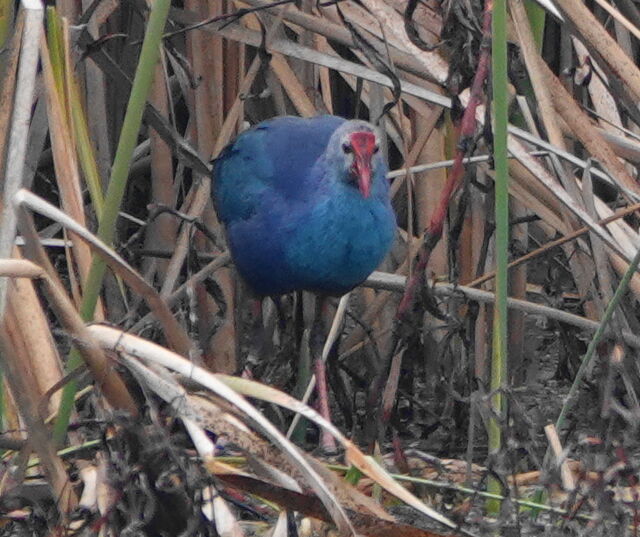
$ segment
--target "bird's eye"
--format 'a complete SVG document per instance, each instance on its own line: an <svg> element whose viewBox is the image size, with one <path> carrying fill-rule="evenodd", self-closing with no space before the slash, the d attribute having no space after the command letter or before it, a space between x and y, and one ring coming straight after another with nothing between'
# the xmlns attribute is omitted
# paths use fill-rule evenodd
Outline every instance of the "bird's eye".
<svg viewBox="0 0 640 537"><path fill-rule="evenodd" d="M379 145L376 144L373 149L373 154L374 154L378 153L380 148Z"/></svg>
<svg viewBox="0 0 640 537"><path fill-rule="evenodd" d="M353 150L351 145L347 143L345 143L342 145L342 149L345 154L349 154L352 153Z"/></svg>

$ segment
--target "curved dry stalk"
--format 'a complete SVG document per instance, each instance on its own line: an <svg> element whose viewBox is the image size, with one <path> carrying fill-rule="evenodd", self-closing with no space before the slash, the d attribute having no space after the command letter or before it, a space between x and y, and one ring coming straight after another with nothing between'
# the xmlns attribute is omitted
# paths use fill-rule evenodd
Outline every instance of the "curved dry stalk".
<svg viewBox="0 0 640 537"><path fill-rule="evenodd" d="M157 363L198 382L229 402L254 422L282 451L289 460L298 467L305 476L309 484L330 513L338 528L344 534L354 531L342 507L338 504L322 479L308 463L299 451L256 409L247 401L213 375L174 353L156 344L113 328L94 324L88 328L98 340L104 349L116 352L120 350L130 355Z"/></svg>
<svg viewBox="0 0 640 537"><path fill-rule="evenodd" d="M30 261L19 259L0 259L0 277L15 278L25 278L38 279L43 277L45 273L41 267Z"/></svg>
<svg viewBox="0 0 640 537"><path fill-rule="evenodd" d="M393 480L386 471L371 458L366 456L334 426L323 418L315 411L288 395L268 386L249 380L223 375L214 375L156 344L106 326L94 325L88 328L100 340L103 347L117 352L121 350L133 356L157 363L183 375L207 388L234 405L254 422L300 469L309 481L310 485L333 515L335 521L342 511L339 505L337 511L332 509L334 504L328 496L326 486L312 468L308 467L302 456L261 414L243 398L238 395L239 393L279 405L301 414L332 434L345 447L347 459L364 473L374 479L389 492L429 517L451 528L457 528L456 524L427 506Z"/></svg>
<svg viewBox="0 0 640 537"><path fill-rule="evenodd" d="M121 377L113 368L112 364L107 358L100 347L87 331L86 326L64 289L54 268L39 242L32 219L23 207L19 216L19 226L25 239L25 251L30 258L40 265L35 265L41 272L41 277L44 284L44 292L48 300L48 305L52 308L60 323L77 344L78 350L83 357L97 385L101 390L109 404L115 408L129 412L133 416L138 416L138 408Z"/></svg>
<svg viewBox="0 0 640 537"><path fill-rule="evenodd" d="M58 209L32 193L23 189L18 192L13 198L16 205L35 211L54 220L75 233L101 255L112 268L117 273L138 293L143 297L162 325L166 337L172 347L185 356L192 356L194 353L191 341L187 334L177 321L168 307L154 288L149 285L123 258L74 220Z"/></svg>

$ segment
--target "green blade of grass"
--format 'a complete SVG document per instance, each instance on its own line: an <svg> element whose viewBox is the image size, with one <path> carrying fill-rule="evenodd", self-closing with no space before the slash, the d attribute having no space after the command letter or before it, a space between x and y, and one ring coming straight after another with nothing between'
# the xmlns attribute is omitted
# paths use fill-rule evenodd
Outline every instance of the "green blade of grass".
<svg viewBox="0 0 640 537"><path fill-rule="evenodd" d="M536 45L540 53L542 50L546 18L546 11L538 4L532 0L526 0L524 3Z"/></svg>
<svg viewBox="0 0 640 537"><path fill-rule="evenodd" d="M495 286L496 302L494 306L493 339L490 386L492 393L493 414L488 423L489 454L496 454L501 448L501 430L500 419L504 411L504 403L501 390L506 379L507 365L507 340L508 252L509 230L507 134L508 120L507 55L506 30L507 29L506 0L494 0L492 31L492 78L494 125L493 131L495 174L496 272ZM497 479L491 478L488 484L488 492L498 495L501 491L501 485ZM490 513L498 513L500 504L497 500L489 500L486 507Z"/></svg>
<svg viewBox="0 0 640 537"><path fill-rule="evenodd" d="M56 8L52 6L48 6L46 10L46 20L47 42L51 59L51 64L57 91L61 96L64 91L64 59L62 31L60 20L56 12ZM62 100L63 104L66 102Z"/></svg>
<svg viewBox="0 0 640 537"><path fill-rule="evenodd" d="M14 11L14 0L0 0L0 48L3 48L7 42L11 34L11 30L13 25Z"/></svg>

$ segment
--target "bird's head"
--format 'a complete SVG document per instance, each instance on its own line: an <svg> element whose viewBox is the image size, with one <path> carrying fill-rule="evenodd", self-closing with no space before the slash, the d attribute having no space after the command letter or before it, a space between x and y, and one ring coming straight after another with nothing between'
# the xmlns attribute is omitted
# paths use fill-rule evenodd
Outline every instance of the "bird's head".
<svg viewBox="0 0 640 537"><path fill-rule="evenodd" d="M329 157L334 159L341 170L341 175L347 183L356 185L364 198L368 198L371 192L372 180L376 168L383 164L382 158L379 154L380 141L377 129L372 125L364 121L353 120L346 122L335 131L329 143Z"/></svg>

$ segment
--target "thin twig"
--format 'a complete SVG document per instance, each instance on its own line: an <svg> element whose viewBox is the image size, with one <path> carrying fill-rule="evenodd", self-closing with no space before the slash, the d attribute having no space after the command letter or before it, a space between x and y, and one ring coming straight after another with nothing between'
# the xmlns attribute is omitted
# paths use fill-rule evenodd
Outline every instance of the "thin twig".
<svg viewBox="0 0 640 537"><path fill-rule="evenodd" d="M551 307L515 298L508 298L507 304L509 308L536 315L541 315L548 318L558 320L590 332L595 332L600 327L601 323ZM494 293L461 285L455 285L451 283L442 283L429 280L425 282L429 287L431 292L436 296L453 296L460 294L478 302L491 303L495 301ZM364 282L363 286L398 292L404 292L406 284L406 277L394 274L385 273L376 271ZM622 335L626 343L635 348L640 348L640 336L625 331Z"/></svg>

